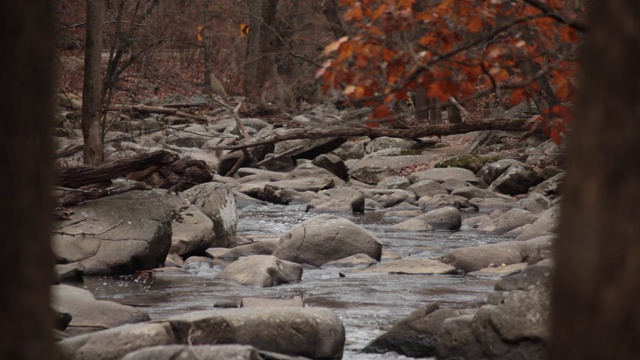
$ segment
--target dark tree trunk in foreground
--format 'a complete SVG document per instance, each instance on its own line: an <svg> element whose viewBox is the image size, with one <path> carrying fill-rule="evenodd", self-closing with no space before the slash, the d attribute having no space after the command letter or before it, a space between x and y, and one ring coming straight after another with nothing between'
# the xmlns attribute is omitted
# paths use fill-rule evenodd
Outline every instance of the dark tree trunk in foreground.
<svg viewBox="0 0 640 360"><path fill-rule="evenodd" d="M3 193L0 197L0 285L4 294L0 297L0 359L24 360L53 359L54 355L52 314L49 307L49 289L53 260L49 245L52 213L50 194L53 177L52 164L52 135L53 45L52 6L49 0L15 1L0 13L0 35L4 50L4 62L2 68L2 85L6 90L0 98L0 162L2 169L0 184Z"/></svg>
<svg viewBox="0 0 640 360"><path fill-rule="evenodd" d="M637 359L640 355L640 95L640 8L636 0L591 1L591 13L589 39L583 54L581 93L573 131L568 144L568 170L563 189L562 216L557 244L557 267L554 282L552 328L552 359L560 360L575 359Z"/></svg>
<svg viewBox="0 0 640 360"><path fill-rule="evenodd" d="M83 99L82 106L82 126L84 142L84 160L85 164L92 164L101 162L104 159L100 120L101 116L101 99L102 93L101 60L104 5L102 0L86 0L86 35L84 65Z"/></svg>

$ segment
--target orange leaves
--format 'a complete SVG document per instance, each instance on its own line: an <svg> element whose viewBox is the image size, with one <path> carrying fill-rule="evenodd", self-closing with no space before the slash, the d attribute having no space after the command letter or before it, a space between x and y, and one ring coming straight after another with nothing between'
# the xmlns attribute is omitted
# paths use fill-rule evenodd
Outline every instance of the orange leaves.
<svg viewBox="0 0 640 360"><path fill-rule="evenodd" d="M473 16L469 21L466 26L467 30L473 33L477 33L479 31L483 28L483 24L481 19L477 16Z"/></svg>
<svg viewBox="0 0 640 360"><path fill-rule="evenodd" d="M349 21L360 22L364 19L364 15L361 2L355 2L345 14L344 16L345 20Z"/></svg>

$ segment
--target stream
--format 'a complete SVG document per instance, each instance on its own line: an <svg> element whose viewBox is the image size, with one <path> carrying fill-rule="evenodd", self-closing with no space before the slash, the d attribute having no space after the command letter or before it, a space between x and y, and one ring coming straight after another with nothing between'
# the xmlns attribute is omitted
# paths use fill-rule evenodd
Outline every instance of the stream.
<svg viewBox="0 0 640 360"><path fill-rule="evenodd" d="M345 327L347 337L344 358L348 360L408 359L395 353L379 354L365 354L358 351L420 305L429 302L438 302L442 307L467 308L480 306L493 289L496 278L453 275L411 275L372 273L351 273L345 268L335 268L304 270L301 282L266 288L239 285L232 282L213 279L222 267L189 269L189 274L165 274L156 277L150 282L138 282L129 277L85 277L83 287L91 292L99 299L109 300L142 308L154 321L193 311L211 309L216 302L239 300L244 297L287 298L302 296L306 307L329 307L339 316ZM405 219L383 217L381 212L374 212L364 215L341 215L374 233L386 248L406 257L436 257L455 247L471 246L498 242L505 240L497 236L473 232L401 232L389 230L389 226ZM238 210L239 218L238 233L254 239L284 232L303 221L318 214L305 213L305 206L269 205L252 205Z"/></svg>

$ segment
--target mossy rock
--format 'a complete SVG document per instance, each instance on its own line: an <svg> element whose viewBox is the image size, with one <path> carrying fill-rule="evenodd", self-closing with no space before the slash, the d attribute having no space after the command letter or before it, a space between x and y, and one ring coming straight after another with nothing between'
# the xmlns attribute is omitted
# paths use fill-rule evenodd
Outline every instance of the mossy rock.
<svg viewBox="0 0 640 360"><path fill-rule="evenodd" d="M439 168L458 167L467 169L477 173L483 165L500 160L500 157L494 156L483 156L465 155L461 155L446 159L436 164L434 167Z"/></svg>
<svg viewBox="0 0 640 360"><path fill-rule="evenodd" d="M563 172L563 170L555 167L546 167L540 171L539 175L543 180L547 180L553 177L562 172Z"/></svg>

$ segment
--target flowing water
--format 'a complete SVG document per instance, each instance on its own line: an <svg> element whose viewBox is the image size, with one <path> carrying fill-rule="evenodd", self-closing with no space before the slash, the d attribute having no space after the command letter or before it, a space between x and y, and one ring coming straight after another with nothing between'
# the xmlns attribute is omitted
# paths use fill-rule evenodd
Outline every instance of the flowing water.
<svg viewBox="0 0 640 360"><path fill-rule="evenodd" d="M483 303L495 282L494 278L453 275L412 275L369 273L350 273L345 269L319 269L305 270L300 282L268 288L244 286L228 281L221 281L213 278L222 268L191 269L189 274L165 274L156 277L150 282L138 282L130 278L86 277L83 286L100 299L106 299L143 308L154 321L191 311L211 309L216 302L239 300L244 297L289 298L301 295L306 306L332 308L345 325L347 340L344 359L407 359L395 353L381 354L365 354L358 351L420 305L429 302L438 302L444 307L476 307ZM495 236L469 232L399 232L390 230L388 226L404 220L383 217L379 212L365 215L346 217L376 234L385 247L405 257L413 256L434 258L455 247L479 245L504 240ZM238 233L255 238L281 233L316 214L305 213L303 206L253 205L239 210Z"/></svg>

